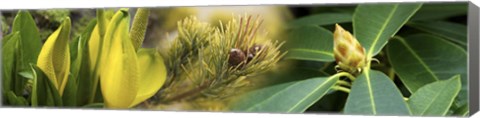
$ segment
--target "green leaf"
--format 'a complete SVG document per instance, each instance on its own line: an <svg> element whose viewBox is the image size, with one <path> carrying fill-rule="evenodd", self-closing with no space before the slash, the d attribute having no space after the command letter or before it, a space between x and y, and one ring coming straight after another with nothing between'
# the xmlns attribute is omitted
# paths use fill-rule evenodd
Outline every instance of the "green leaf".
<svg viewBox="0 0 480 118"><path fill-rule="evenodd" d="M246 97L240 99L232 108L233 111L250 112L266 112L299 113L303 112L317 101L330 90L331 87L335 84L338 79L339 75L335 75L330 77L319 77L298 81L289 82L266 87L246 93L243 97Z"/></svg>
<svg viewBox="0 0 480 118"><path fill-rule="evenodd" d="M453 115L466 116L470 115L469 114L469 105L467 104L465 104L459 108L458 109L454 111Z"/></svg>
<svg viewBox="0 0 480 118"><path fill-rule="evenodd" d="M10 38L16 33L10 33L12 34L8 34L3 37L2 42L2 47L5 47L6 43L10 40L8 39L12 39Z"/></svg>
<svg viewBox="0 0 480 118"><path fill-rule="evenodd" d="M77 97L77 102L76 100L77 105L84 105L89 103L89 98L91 98L93 94L94 82L94 81L98 79L93 79L91 75L92 75L90 68L90 61L88 43L91 35L97 23L97 19L93 19L85 29L85 31L80 35L78 44L74 45L77 49L78 50L77 54L76 59L74 59L72 66L72 73L73 77L71 78L75 78L76 83L78 88L82 88L76 91L77 96L83 96L81 97Z"/></svg>
<svg viewBox="0 0 480 118"><path fill-rule="evenodd" d="M468 10L468 3L464 2L465 3L450 3L446 4L440 3L425 3L411 19L413 21L427 20L429 21L434 20L438 20L456 16L465 15L467 14Z"/></svg>
<svg viewBox="0 0 480 118"><path fill-rule="evenodd" d="M33 82L32 91L31 102L33 107L42 106L62 106L62 100L59 93L58 92L53 84L43 71L42 71L35 65L30 63L31 67L33 73L34 71L34 78Z"/></svg>
<svg viewBox="0 0 480 118"><path fill-rule="evenodd" d="M459 44L466 49L467 43L467 27L464 25L456 23L443 21L426 21L422 22L418 21L420 22L413 22L407 23L407 25L418 29L432 34L440 36L458 44Z"/></svg>
<svg viewBox="0 0 480 118"><path fill-rule="evenodd" d="M409 115L410 112L400 92L392 81L383 73L379 71L373 70L365 70L362 74L358 76L356 80L354 81L344 109L344 113L351 114L374 115Z"/></svg>
<svg viewBox="0 0 480 118"><path fill-rule="evenodd" d="M372 57L379 53L386 44L389 38L395 35L398 31L421 6L421 4L405 3L400 4L362 4L358 6L353 16L353 20L354 34L355 36L366 50L367 57Z"/></svg>
<svg viewBox="0 0 480 118"><path fill-rule="evenodd" d="M78 78L79 74L78 74L82 65L82 61L88 61L84 59L88 59L90 58L85 58L85 56L88 56L88 42L91 34L97 22L96 21L98 20L94 19L90 21L90 22L85 29L81 35L74 41L72 41L71 48L70 47L71 52L70 52L72 57L75 57L70 61L74 63L72 63L71 70L73 77L74 78Z"/></svg>
<svg viewBox="0 0 480 118"><path fill-rule="evenodd" d="M25 99L26 98L20 97L22 96L18 96L12 91L8 91L6 94L6 98L8 102L10 105L19 106L27 106L28 104Z"/></svg>
<svg viewBox="0 0 480 118"><path fill-rule="evenodd" d="M317 14L311 15L297 19L298 20L292 21L289 25L289 27L293 28L297 27L313 25L319 26L317 25L329 25L339 23L351 22L352 20L352 14L346 13L320 13L322 14Z"/></svg>
<svg viewBox="0 0 480 118"><path fill-rule="evenodd" d="M388 59L396 73L402 82L411 93L415 93L419 88L427 84L440 80L448 79L453 76L459 74L461 75L462 83L462 89L459 95L461 103L460 104L466 103L467 99L467 54L465 50L458 46L439 37L426 34L416 34L408 37L395 39L390 42L387 48Z"/></svg>
<svg viewBox="0 0 480 118"><path fill-rule="evenodd" d="M460 81L460 77L461 76L457 75L447 80L437 81L426 85L417 90L409 99L407 102L412 112L412 115L429 116L442 116L446 115L453 102L455 98L458 94L460 90L461 85Z"/></svg>
<svg viewBox="0 0 480 118"><path fill-rule="evenodd" d="M11 85L15 85L15 77L14 75L16 72L14 68L15 65L16 55L15 53L18 51L17 46L18 48L17 43L19 39L20 41L20 36L18 32L16 32L11 35L11 39L10 37L7 42L5 42L3 47L2 48L2 66L3 70L2 79L2 84L3 90L4 92L13 90L15 88Z"/></svg>
<svg viewBox="0 0 480 118"><path fill-rule="evenodd" d="M28 11L24 11L22 10L17 13L17 14L13 22L12 32L18 32L20 33L22 46L19 50L21 51L22 57L22 65L21 69L24 70L29 70L29 63L35 63L37 62L37 58L41 49L42 45L39 32L37 27L35 23L35 21Z"/></svg>
<svg viewBox="0 0 480 118"><path fill-rule="evenodd" d="M333 34L328 30L324 28L316 26L304 26L306 27L301 27L293 29L289 34L289 49L286 58L289 59L307 60L316 61L329 62L334 61L333 52Z"/></svg>
<svg viewBox="0 0 480 118"><path fill-rule="evenodd" d="M67 79L69 79L65 88L63 95L61 96L62 98L63 104L64 106L73 107L77 105L77 100L75 100L79 97L85 97L83 96L77 96L77 89L78 89L77 85L77 81L75 81L75 78L71 77L73 75L69 75L71 76ZM85 88L81 88L79 89L83 89Z"/></svg>

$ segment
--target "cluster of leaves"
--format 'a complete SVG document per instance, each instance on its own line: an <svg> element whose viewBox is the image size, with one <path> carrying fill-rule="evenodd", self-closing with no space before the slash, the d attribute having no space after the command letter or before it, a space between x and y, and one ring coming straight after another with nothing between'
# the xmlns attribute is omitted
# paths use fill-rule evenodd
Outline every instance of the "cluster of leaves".
<svg viewBox="0 0 480 118"><path fill-rule="evenodd" d="M96 105L103 105L108 108L127 108L132 107L152 96L162 86L166 76L165 66L159 53L153 49L146 49L140 47L144 37L149 9L138 9L131 29L128 9L123 9L116 11L98 9L97 18L90 21L82 34L70 40L71 28L71 21L69 17L63 18L62 23L48 38L43 45L40 39L40 35L32 15L26 11L19 11L16 16L10 33L4 38L2 48L3 54L2 61L3 65L2 90L2 95L5 96L2 102L6 105L21 106L57 106L74 107ZM155 70L160 72L149 72Z"/></svg>
<svg viewBox="0 0 480 118"><path fill-rule="evenodd" d="M459 115L464 116L468 115L467 86L467 74L466 31L465 18L467 5L463 3L459 4L437 4L404 3L400 4L365 4L353 6L331 7L321 7L314 10L315 14L302 17L290 23L288 31L289 32L287 61L296 61L305 68L295 68L318 73L319 77L311 76L284 76L292 78L288 82L277 83L254 90L242 95L238 102L230 106L234 111L249 112L283 112L292 113L332 111L348 114L379 115L424 115L431 116ZM367 62L367 65L357 77L345 72L337 73L334 68L336 64L334 56L334 38L331 30L336 23L346 26L347 30L353 31L353 35L365 49L366 60L379 59L379 63Z"/></svg>

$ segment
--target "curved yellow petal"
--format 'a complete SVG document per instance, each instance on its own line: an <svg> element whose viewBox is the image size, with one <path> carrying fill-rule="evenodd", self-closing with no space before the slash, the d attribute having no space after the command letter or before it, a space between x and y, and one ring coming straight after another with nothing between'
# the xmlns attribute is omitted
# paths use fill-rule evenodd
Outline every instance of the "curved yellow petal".
<svg viewBox="0 0 480 118"><path fill-rule="evenodd" d="M63 91L67 82L70 66L70 58L69 43L70 31L71 23L70 18L67 17L59 28L49 36L41 50L37 61L37 65L47 76L51 80L58 91L59 91L60 95L63 95Z"/></svg>
<svg viewBox="0 0 480 118"><path fill-rule="evenodd" d="M153 96L163 85L166 79L167 75L166 67L164 63L164 61L161 55L154 49L146 49L140 48L137 54L139 66L140 79L139 80L140 86L134 102L130 106L134 106L147 99Z"/></svg>
<svg viewBox="0 0 480 118"><path fill-rule="evenodd" d="M129 31L130 18L127 10L119 10L113 17L109 23L105 34L101 58L100 62L101 66L100 75L101 89L104 99L106 107L111 108L127 108L131 105L135 98L137 94L138 88L138 80L139 76L138 71L138 65L136 53L132 43L129 37Z"/></svg>

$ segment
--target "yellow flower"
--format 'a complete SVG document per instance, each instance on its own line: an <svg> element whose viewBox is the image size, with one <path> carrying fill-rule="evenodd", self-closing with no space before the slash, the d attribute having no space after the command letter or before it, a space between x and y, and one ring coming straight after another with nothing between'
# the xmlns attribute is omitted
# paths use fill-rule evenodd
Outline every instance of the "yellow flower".
<svg viewBox="0 0 480 118"><path fill-rule="evenodd" d="M70 58L69 43L70 31L71 23L70 18L67 17L59 28L49 36L41 50L37 61L37 65L46 75L52 82L58 91L62 97L68 79L68 75L70 71Z"/></svg>
<svg viewBox="0 0 480 118"><path fill-rule="evenodd" d="M366 66L367 59L365 55L365 50L357 40L355 37L353 37L351 33L343 29L340 25L336 24L336 28L333 35L334 39L334 56L338 65L337 64L336 69L341 69L338 71L345 71L351 73L356 73L360 72L363 67Z"/></svg>
<svg viewBox="0 0 480 118"><path fill-rule="evenodd" d="M105 102L105 106L109 108L128 108L136 105L154 95L162 86L166 78L166 68L162 58L156 50L152 49L144 49L140 48L137 52L135 48L129 33L130 17L127 9L122 9L116 13L108 23L103 40L102 48L100 54L100 59L96 62L100 64L97 72L100 76L100 82L102 94ZM94 52L99 50L90 50Z"/></svg>

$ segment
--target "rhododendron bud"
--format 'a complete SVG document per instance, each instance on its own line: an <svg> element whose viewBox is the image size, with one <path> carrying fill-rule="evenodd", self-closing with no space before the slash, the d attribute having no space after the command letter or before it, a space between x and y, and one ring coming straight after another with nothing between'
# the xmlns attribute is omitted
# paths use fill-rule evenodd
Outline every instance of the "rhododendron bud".
<svg viewBox="0 0 480 118"><path fill-rule="evenodd" d="M334 56L338 65L336 67L337 71L343 71L351 73L356 73L360 72L362 68L366 65L367 59L366 60L365 50L357 40L355 37L353 37L351 33L343 29L340 25L336 24L336 28L333 35L334 39Z"/></svg>

